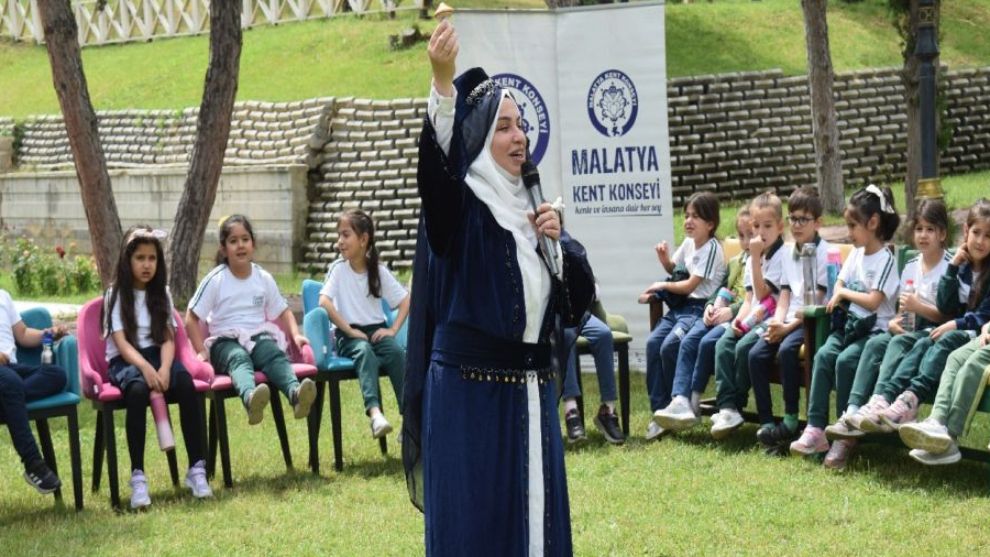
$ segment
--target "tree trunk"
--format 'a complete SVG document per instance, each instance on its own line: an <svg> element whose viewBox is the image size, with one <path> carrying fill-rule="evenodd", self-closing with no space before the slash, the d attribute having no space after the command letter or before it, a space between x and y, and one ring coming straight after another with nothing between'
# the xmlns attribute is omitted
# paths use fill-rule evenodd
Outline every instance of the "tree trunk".
<svg viewBox="0 0 990 557"><path fill-rule="evenodd" d="M210 58L204 86L204 93L198 116L197 133L183 194L178 205L172 236L169 245L170 285L177 307L183 307L195 289L198 272L198 264L205 231L215 199L228 140L234 103L237 89L242 39L240 23L242 4L240 0L215 0L210 3Z"/></svg>
<svg viewBox="0 0 990 557"><path fill-rule="evenodd" d="M47 51L52 71L54 85L61 109L80 186L83 207L87 218L94 258L104 287L112 281L122 237L122 233L105 157L100 141L97 118L89 96L78 41L78 31L69 0L39 0L38 7L44 30Z"/></svg>
<svg viewBox="0 0 990 557"><path fill-rule="evenodd" d="M801 0L805 23L809 84L811 103L812 126L815 150L817 184L826 211L833 214L841 212L844 207L843 182L836 111L833 96L833 69L830 55L828 31L826 16L827 0Z"/></svg>

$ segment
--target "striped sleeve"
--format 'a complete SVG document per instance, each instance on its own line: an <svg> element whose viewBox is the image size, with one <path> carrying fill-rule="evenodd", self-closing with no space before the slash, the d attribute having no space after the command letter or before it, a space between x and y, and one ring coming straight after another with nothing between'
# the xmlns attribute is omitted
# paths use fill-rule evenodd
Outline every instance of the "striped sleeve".
<svg viewBox="0 0 990 557"><path fill-rule="evenodd" d="M899 288L899 278L896 268L896 262L893 255L889 255L883 264L880 271L876 276L876 280L870 286L871 290L879 290L889 299L893 299L896 295Z"/></svg>
<svg viewBox="0 0 990 557"><path fill-rule="evenodd" d="M201 282L193 296L188 306L195 315L201 319L206 319L209 315L215 305L218 292L218 287L225 265L219 265L212 270L207 275Z"/></svg>

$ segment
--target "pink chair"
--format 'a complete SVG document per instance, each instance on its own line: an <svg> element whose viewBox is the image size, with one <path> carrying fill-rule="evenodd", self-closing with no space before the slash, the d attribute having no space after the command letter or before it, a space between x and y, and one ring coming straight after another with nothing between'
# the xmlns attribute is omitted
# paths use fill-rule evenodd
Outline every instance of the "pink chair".
<svg viewBox="0 0 990 557"><path fill-rule="evenodd" d="M233 487L229 449L229 440L225 407L225 400L231 398L239 398L229 375L216 373L207 396L211 401L209 417L209 449L207 463L208 477L214 477L217 450L219 445L220 457L225 487ZM290 339L287 353L297 379L316 376L317 371L312 350L308 345L299 350ZM293 468L292 461L281 398L277 389L272 389L271 408L284 460L288 471ZM310 420L307 420L308 435L311 451L318 433L314 429ZM200 320L200 329L203 339L210 337L206 320ZM255 384L268 383L267 378L262 372L255 371ZM289 333L280 321L273 321L290 338Z"/></svg>
<svg viewBox="0 0 990 557"><path fill-rule="evenodd" d="M122 391L108 381L108 364L105 357L106 342L102 336L101 312L103 299L98 298L84 304L77 318L77 331L80 377L83 396L90 400L97 413L97 418L93 458L93 492L99 489L104 452L107 457L111 502L114 509L120 509L119 486L113 412L125 408ZM176 311L175 316L177 322L175 343L176 349L175 359L189 371L196 390L200 395L200 403L205 410L205 395L209 390L215 374L211 366L198 360L187 338L181 317ZM167 455L173 486L177 486L179 481L175 451L167 451ZM205 422L202 426L205 432Z"/></svg>

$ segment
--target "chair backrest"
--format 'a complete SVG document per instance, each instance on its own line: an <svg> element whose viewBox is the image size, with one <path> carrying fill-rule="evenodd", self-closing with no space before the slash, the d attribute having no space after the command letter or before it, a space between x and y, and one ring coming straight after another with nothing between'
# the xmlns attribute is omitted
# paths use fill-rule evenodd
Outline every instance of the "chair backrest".
<svg viewBox="0 0 990 557"><path fill-rule="evenodd" d="M305 314L318 307L319 307L319 294L322 287L322 283L312 279L304 279L302 282L301 297L302 295L303 313Z"/></svg>
<svg viewBox="0 0 990 557"><path fill-rule="evenodd" d="M87 302L81 309L77 317L77 332L80 376L83 394L88 397L93 397L97 395L102 384L108 380L108 370L105 349L105 342L102 336L101 314L103 299L100 297Z"/></svg>
<svg viewBox="0 0 990 557"><path fill-rule="evenodd" d="M77 358L76 339L73 335L69 335L61 339L55 346L55 363L64 369L67 379L66 385L63 392L80 393L80 385ZM38 329L44 329L52 326L52 320L48 310L42 307L28 309L20 314L21 319L27 327ZM38 364L41 360L41 347L29 347L17 346L17 357L19 362L29 364Z"/></svg>
<svg viewBox="0 0 990 557"><path fill-rule="evenodd" d="M20 313L20 318L27 327L37 329L44 329L52 326L52 320L48 310L42 307L35 307ZM17 359L20 363L35 365L40 363L41 351L41 347L26 347L18 345L16 349Z"/></svg>

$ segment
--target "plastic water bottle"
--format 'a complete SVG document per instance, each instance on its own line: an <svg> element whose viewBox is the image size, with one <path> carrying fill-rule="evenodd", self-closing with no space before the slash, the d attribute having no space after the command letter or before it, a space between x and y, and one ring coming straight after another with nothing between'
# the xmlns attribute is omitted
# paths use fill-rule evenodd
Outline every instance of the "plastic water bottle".
<svg viewBox="0 0 990 557"><path fill-rule="evenodd" d="M52 365L54 360L53 351L53 336L51 332L46 330L43 334L42 341L41 364L46 365Z"/></svg>
<svg viewBox="0 0 990 557"><path fill-rule="evenodd" d="M915 330L916 320L916 316L914 312L902 311L901 328L906 332L912 332ZM906 281L902 294L911 294L915 293L914 281L910 279Z"/></svg>
<svg viewBox="0 0 990 557"><path fill-rule="evenodd" d="M752 310L745 318L736 320L735 327L744 334L747 333L756 326L764 321L768 316L773 314L776 309L776 301L772 295L768 295L756 306Z"/></svg>
<svg viewBox="0 0 990 557"><path fill-rule="evenodd" d="M156 428L159 444L162 451L174 450L175 445L174 437L171 425L166 401L162 393L153 390L150 394L150 405Z"/></svg>
<svg viewBox="0 0 990 557"><path fill-rule="evenodd" d="M817 284L817 260L816 245L813 243L805 243L802 247L800 257L802 266L804 287L803 296L803 305L810 306L816 305Z"/></svg>
<svg viewBox="0 0 990 557"><path fill-rule="evenodd" d="M835 247L830 247L827 252L827 264L826 268L827 280L827 299L831 299L834 292L834 286L838 279L839 272L841 268L842 262L841 253L839 249Z"/></svg>
<svg viewBox="0 0 990 557"><path fill-rule="evenodd" d="M722 308L727 307L731 305L735 298L734 294L728 289L723 287L722 287L718 292L714 304L714 308Z"/></svg>

